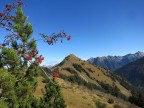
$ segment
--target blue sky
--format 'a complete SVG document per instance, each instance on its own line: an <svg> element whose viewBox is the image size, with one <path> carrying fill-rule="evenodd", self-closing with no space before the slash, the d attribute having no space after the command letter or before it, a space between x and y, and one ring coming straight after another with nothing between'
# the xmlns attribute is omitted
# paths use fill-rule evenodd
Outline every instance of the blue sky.
<svg viewBox="0 0 144 108"><path fill-rule="evenodd" d="M134 53L138 51L144 51L144 41L143 43L144 37L144 0L24 0L25 4L24 12L29 17L28 21L32 23L34 31L33 36L37 39L41 37L37 33L41 32L49 35L54 32L58 34L60 30L64 30L67 34L72 36L72 41L66 41L65 39L62 45L60 42L52 46L46 44L41 41L38 42L38 47L40 54L44 55L45 59L44 64L53 64L59 62L63 59L68 55L72 53L81 58L85 60L91 57L111 55L124 55L128 53ZM8 1L13 1L11 0L0 0L0 6Z"/></svg>

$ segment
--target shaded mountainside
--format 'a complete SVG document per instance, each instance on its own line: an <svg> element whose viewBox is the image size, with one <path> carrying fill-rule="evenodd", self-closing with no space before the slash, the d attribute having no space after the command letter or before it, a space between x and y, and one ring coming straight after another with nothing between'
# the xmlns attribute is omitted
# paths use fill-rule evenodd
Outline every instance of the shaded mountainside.
<svg viewBox="0 0 144 108"><path fill-rule="evenodd" d="M124 56L107 56L101 57L91 58L87 60L89 62L95 65L108 69L112 71L116 70L128 64L129 63L141 58L144 57L144 52L142 52L138 51L137 53L133 54L128 54Z"/></svg>
<svg viewBox="0 0 144 108"><path fill-rule="evenodd" d="M117 97L125 98L125 99L130 96L131 96L131 91L130 93L128 86L129 88L129 83L128 83L120 77L116 75L110 71L97 66L95 66L88 62L84 61L72 54L68 56L61 62L61 63L55 66L51 71L58 70L61 76L61 78L70 82L85 86L90 89L96 89L113 95Z"/></svg>
<svg viewBox="0 0 144 108"><path fill-rule="evenodd" d="M121 68L115 71L116 73L123 76L133 84L137 86L142 86L144 89L144 57L142 58L137 60L133 62L128 64Z"/></svg>

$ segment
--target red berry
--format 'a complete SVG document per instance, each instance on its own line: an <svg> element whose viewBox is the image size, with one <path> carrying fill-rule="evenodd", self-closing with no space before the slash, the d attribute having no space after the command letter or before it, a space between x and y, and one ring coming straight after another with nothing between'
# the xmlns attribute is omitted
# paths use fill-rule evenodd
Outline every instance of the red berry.
<svg viewBox="0 0 144 108"><path fill-rule="evenodd" d="M7 6L6 11L10 11L11 9L12 8L8 7Z"/></svg>
<svg viewBox="0 0 144 108"><path fill-rule="evenodd" d="M30 53L28 53L28 58L27 56L26 60L31 61L33 57L34 56Z"/></svg>
<svg viewBox="0 0 144 108"><path fill-rule="evenodd" d="M41 60L44 60L44 57L41 57Z"/></svg>
<svg viewBox="0 0 144 108"><path fill-rule="evenodd" d="M38 63L42 63L42 62L44 59L44 57L40 56L37 60Z"/></svg>
<svg viewBox="0 0 144 108"><path fill-rule="evenodd" d="M0 13L0 17L1 17L5 14L2 13Z"/></svg>
<svg viewBox="0 0 144 108"><path fill-rule="evenodd" d="M19 5L23 5L25 3L20 1L18 3Z"/></svg>
<svg viewBox="0 0 144 108"><path fill-rule="evenodd" d="M53 76L55 78L59 78L60 77L59 73L54 73Z"/></svg>
<svg viewBox="0 0 144 108"><path fill-rule="evenodd" d="M53 44L52 38L51 40L49 40L47 41L49 45L52 44Z"/></svg>
<svg viewBox="0 0 144 108"><path fill-rule="evenodd" d="M42 61L39 57L38 59L38 63L42 63Z"/></svg>
<svg viewBox="0 0 144 108"><path fill-rule="evenodd" d="M31 55L28 59L31 61L32 59Z"/></svg>
<svg viewBox="0 0 144 108"><path fill-rule="evenodd" d="M68 35L67 40L71 40L71 36L69 36Z"/></svg>

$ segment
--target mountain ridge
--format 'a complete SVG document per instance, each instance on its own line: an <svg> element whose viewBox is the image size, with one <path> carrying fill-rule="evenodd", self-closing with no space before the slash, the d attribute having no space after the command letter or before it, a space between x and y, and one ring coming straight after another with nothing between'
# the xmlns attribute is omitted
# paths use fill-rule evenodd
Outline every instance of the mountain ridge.
<svg viewBox="0 0 144 108"><path fill-rule="evenodd" d="M112 71L116 70L128 64L129 63L141 58L144 57L144 52L139 51L133 54L130 54L132 53L122 56L109 56L111 55L99 57L94 58L92 57L89 59L87 61L93 64L104 68Z"/></svg>
<svg viewBox="0 0 144 108"><path fill-rule="evenodd" d="M144 57L142 58L141 58L128 64L117 70L115 72L120 75L124 77L128 80L133 84L137 86L140 86L144 88L144 79L143 81L144 77Z"/></svg>
<svg viewBox="0 0 144 108"><path fill-rule="evenodd" d="M54 73L57 72L58 72L60 76L60 78L73 84L77 84L79 86L83 86L91 90L97 90L104 93L112 95L118 98L120 98L124 100L127 100L133 104L143 107L144 97L143 91L140 89L134 86L125 79L117 74L111 71L100 67L92 64L77 57L73 54L68 55L70 56L65 57L65 59L50 70Z"/></svg>
<svg viewBox="0 0 144 108"><path fill-rule="evenodd" d="M119 92L127 96L129 96L131 95L130 91L126 89L123 85L121 85L117 78L116 79L113 72L112 74L112 72L97 66L95 66L90 63L86 61L82 60L74 55L75 54L70 54L60 63L54 67L53 66L52 71L57 70L59 71L61 77L62 76L64 78L69 80L75 82L74 80L81 79L83 79L79 81L85 81L84 83L86 86L88 82L89 84L99 88L102 88L102 86L107 86L109 88L113 89L114 86L115 88L120 90ZM109 89L108 92L111 92Z"/></svg>

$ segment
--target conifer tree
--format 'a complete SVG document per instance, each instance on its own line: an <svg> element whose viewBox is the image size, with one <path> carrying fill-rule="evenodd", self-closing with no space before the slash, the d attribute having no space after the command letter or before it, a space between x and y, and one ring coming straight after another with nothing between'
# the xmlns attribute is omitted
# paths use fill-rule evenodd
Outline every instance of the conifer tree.
<svg viewBox="0 0 144 108"><path fill-rule="evenodd" d="M49 81L46 82L45 90L43 90L43 94L44 96L45 97L41 98L41 102L42 108L44 107L45 108L65 108L66 106L66 105L63 99L62 95L60 91L60 86L56 83L55 79L53 79L53 83L52 83Z"/></svg>
<svg viewBox="0 0 144 108"><path fill-rule="evenodd" d="M48 108L46 107L55 108L65 108L66 105L65 105L64 101L60 92L60 87L55 81L49 80L46 81L44 96L41 100L38 99L33 95L37 87L37 82L36 78L39 73L40 69L39 65L44 59L44 58L41 54L39 57L37 49L36 41L32 36L33 30L32 25L31 23L27 23L27 16L25 16L22 10L22 8L23 2L19 0L13 0L15 1L11 4L7 4L4 10L4 12L0 12L0 27L6 29L6 30L11 33L7 35L6 34L4 42L0 45L1 50L0 53L0 102L5 108L9 107L10 108ZM66 37L68 36L64 32L57 34L53 34L50 36L40 33L42 39L50 45L52 45L57 42L57 38L67 38L67 40L71 40L71 36ZM11 15L13 10L15 10L15 15Z"/></svg>

